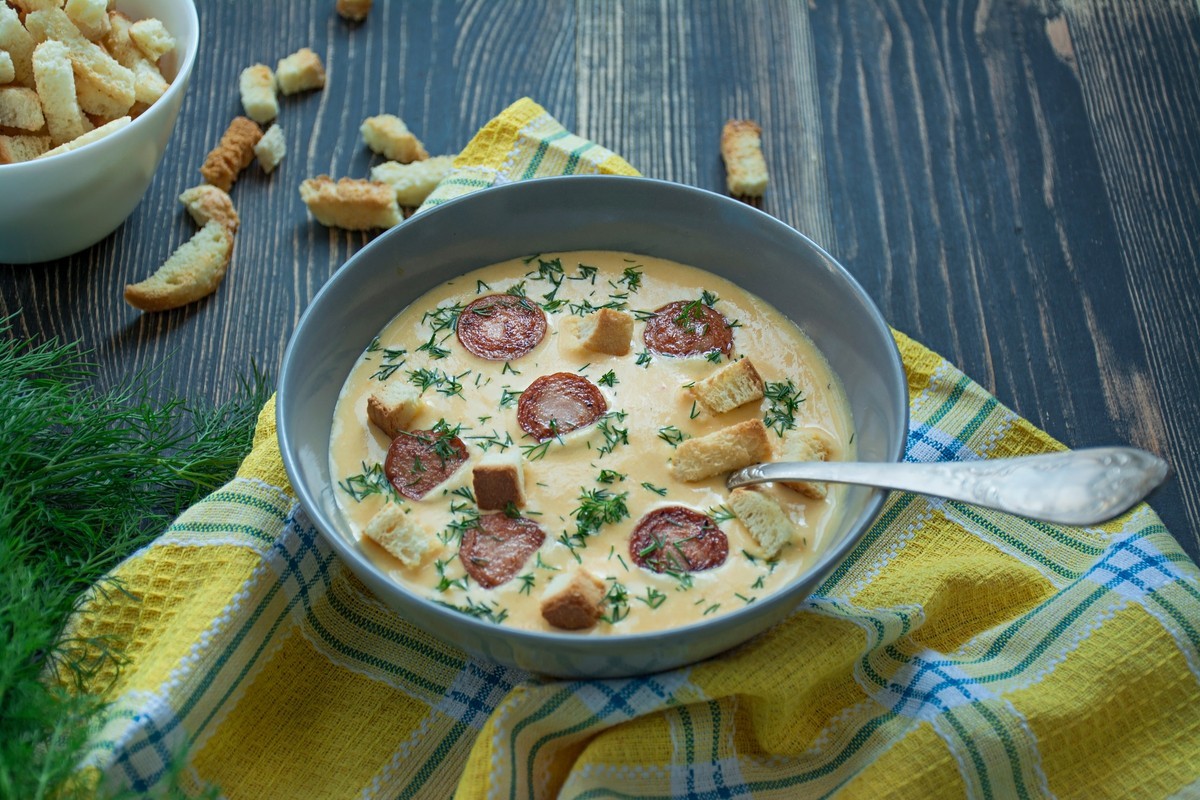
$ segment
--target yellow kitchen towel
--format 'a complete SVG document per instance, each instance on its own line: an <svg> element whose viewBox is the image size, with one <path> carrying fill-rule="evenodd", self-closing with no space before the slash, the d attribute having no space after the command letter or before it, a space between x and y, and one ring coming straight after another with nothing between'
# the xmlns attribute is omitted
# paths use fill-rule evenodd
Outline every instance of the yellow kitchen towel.
<svg viewBox="0 0 1200 800"><path fill-rule="evenodd" d="M1200 572L1145 505L1102 527L1078 529L1036 523L952 502L897 492L848 558L789 619L737 649L703 663L646 677L599 681L554 681L470 658L391 613L346 570L294 502L280 461L271 402L261 413L253 451L234 480L191 509L114 572L124 592L98 592L72 624L76 636L112 636L127 643L124 670L95 677L113 702L103 725L93 732L89 766L111 786L146 792L181 759L187 789L217 786L226 798L360 797L562 798L1029 797L1194 797L1200 794ZM965 461L1047 451L1061 447L934 353L896 333L909 381L911 421L906 457L910 461ZM430 203L499 182L572 171L633 173L623 160L568 133L536 104L522 99L482 130Z"/></svg>

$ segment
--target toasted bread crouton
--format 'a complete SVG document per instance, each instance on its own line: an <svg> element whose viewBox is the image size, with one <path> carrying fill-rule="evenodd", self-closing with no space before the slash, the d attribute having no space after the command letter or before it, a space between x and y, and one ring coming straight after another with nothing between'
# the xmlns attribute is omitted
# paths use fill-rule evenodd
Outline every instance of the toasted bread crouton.
<svg viewBox="0 0 1200 800"><path fill-rule="evenodd" d="M75 82L67 46L55 40L48 40L36 46L33 57L33 65L35 82L45 118L47 129L54 143L59 144L70 141L91 130L93 126L84 116L76 99Z"/></svg>
<svg viewBox="0 0 1200 800"><path fill-rule="evenodd" d="M414 207L419 206L445 177L449 175L453 167L454 156L439 156L405 164L395 161L388 161L371 168L371 179L388 184L396 191L397 201L401 206Z"/></svg>
<svg viewBox="0 0 1200 800"><path fill-rule="evenodd" d="M322 62L318 55L309 48L302 48L296 52L278 61L276 69L276 78L280 90L286 95L294 94L302 91L321 88L325 85L326 75Z"/></svg>
<svg viewBox="0 0 1200 800"><path fill-rule="evenodd" d="M255 64L241 71L239 78L239 90L242 104L247 116L260 124L264 124L276 118L279 108L276 92L275 77L269 66L262 64Z"/></svg>
<svg viewBox="0 0 1200 800"><path fill-rule="evenodd" d="M145 18L133 23L130 27L129 32L130 36L134 42L150 61L157 62L161 57L175 48L176 40L169 32L161 21L155 18Z"/></svg>
<svg viewBox="0 0 1200 800"><path fill-rule="evenodd" d="M256 123L245 117L238 116L232 120L216 147L209 152L200 170L202 175L207 182L228 192L242 170L250 164L254 157L254 146L262 137L262 131Z"/></svg>
<svg viewBox="0 0 1200 800"><path fill-rule="evenodd" d="M696 382L692 388L692 393L704 408L712 414L719 414L727 412L764 397L764 385L763 380L748 357L728 364L704 379Z"/></svg>
<svg viewBox="0 0 1200 800"><path fill-rule="evenodd" d="M49 150L52 144L49 135L0 135L0 164L18 163L34 159Z"/></svg>
<svg viewBox="0 0 1200 800"><path fill-rule="evenodd" d="M630 350L633 327L633 316L627 313L609 308L602 308L583 317L570 316L563 320L562 327L566 344L593 352L617 356L626 355Z"/></svg>
<svg viewBox="0 0 1200 800"><path fill-rule="evenodd" d="M725 124L721 139L721 152L726 166L728 191L731 195L738 196L758 197L763 195L768 183L767 170L761 147L761 129L758 124L751 120L730 120Z"/></svg>
<svg viewBox="0 0 1200 800"><path fill-rule="evenodd" d="M275 169L287 153L287 147L282 128L276 123L270 127L254 147L254 152L257 160L264 172L269 173Z"/></svg>
<svg viewBox="0 0 1200 800"><path fill-rule="evenodd" d="M487 453L473 469L473 486L477 505L480 510L507 510L510 505L519 508L524 506L526 502L524 483L524 460L515 453Z"/></svg>
<svg viewBox="0 0 1200 800"><path fill-rule="evenodd" d="M75 150L104 138L131 123L131 117L125 116L108 122L70 141L59 145L38 156L38 159L57 155Z"/></svg>
<svg viewBox="0 0 1200 800"><path fill-rule="evenodd" d="M142 282L125 286L124 299L131 305L143 311L160 311L178 307L200 299L214 292L225 276L234 244L234 235L218 222L210 221L187 242L177 249L154 274Z"/></svg>
<svg viewBox="0 0 1200 800"><path fill-rule="evenodd" d="M11 82L31 87L33 85L32 54L37 43L23 25L16 11L4 3L0 3L0 49L7 53L12 60L14 76Z"/></svg>
<svg viewBox="0 0 1200 800"><path fill-rule="evenodd" d="M230 195L219 188L210 184L200 184L184 191L178 198L195 221L202 226L211 221L215 221L222 225L232 234L236 233L240 224L240 219L233 205Z"/></svg>
<svg viewBox="0 0 1200 800"><path fill-rule="evenodd" d="M15 6L22 12L27 14L31 12L52 8L58 8L62 6L62 0L10 0L10 3Z"/></svg>
<svg viewBox="0 0 1200 800"><path fill-rule="evenodd" d="M0 126L30 131L40 131L46 123L39 97L33 89L17 86L0 87Z"/></svg>
<svg viewBox="0 0 1200 800"><path fill-rule="evenodd" d="M419 390L408 383L390 382L383 385L381 389L369 395L367 402L367 417L390 438L394 438L407 429L410 423L423 408Z"/></svg>
<svg viewBox="0 0 1200 800"><path fill-rule="evenodd" d="M582 630L592 627L601 618L603 602L607 592L605 583L587 569L578 566L556 576L547 585L541 601L541 612L543 617L551 626L565 630Z"/></svg>
<svg viewBox="0 0 1200 800"><path fill-rule="evenodd" d="M75 76L79 104L84 111L109 119L125 115L134 103L136 86L133 72L121 64L100 46L86 38L60 8L51 8L30 13L25 20L26 27L37 43L54 38L68 46Z"/></svg>
<svg viewBox="0 0 1200 800"><path fill-rule="evenodd" d="M134 75L135 101L150 106L167 91L169 85L156 65L133 41L131 33L133 23L124 15L115 11L110 14L110 27L104 38L105 45L117 62L131 71Z"/></svg>
<svg viewBox="0 0 1200 800"><path fill-rule="evenodd" d="M765 493L751 488L736 488L729 495L729 505L757 543L764 558L774 558L784 546L790 543L795 527L792 521L776 499Z"/></svg>
<svg viewBox="0 0 1200 800"><path fill-rule="evenodd" d="M441 550L441 544L433 534L425 529L408 514L400 504L388 503L367 525L364 530L364 535L408 567L417 567L428 556Z"/></svg>
<svg viewBox="0 0 1200 800"><path fill-rule="evenodd" d="M301 198L318 222L324 225L353 230L365 230L375 228L390 228L402 221L395 194L387 184L357 179L343 178L335 182L327 175L321 175L315 178L303 181L300 187Z"/></svg>
<svg viewBox="0 0 1200 800"><path fill-rule="evenodd" d="M673 472L683 481L697 481L725 472L765 461L770 458L771 448L766 429L761 419L753 419L727 427L704 436L685 440L677 446L673 462Z"/></svg>
<svg viewBox="0 0 1200 800"><path fill-rule="evenodd" d="M816 429L806 429L794 431L789 431L779 443L777 455L779 461L828 461L832 452L832 446L824 433ZM828 492L825 482L807 481L793 481L780 484L813 499L824 499Z"/></svg>
<svg viewBox="0 0 1200 800"><path fill-rule="evenodd" d="M359 22L366 18L372 6L372 0L337 0L336 5L336 10L339 15L348 20Z"/></svg>
<svg viewBox="0 0 1200 800"><path fill-rule="evenodd" d="M108 0L66 0L63 10L75 26L89 39L93 41L98 41L109 32L110 26L108 11Z"/></svg>
<svg viewBox="0 0 1200 800"><path fill-rule="evenodd" d="M0 49L0 84L9 84L15 81L16 76L14 63L10 54L6 51Z"/></svg>
<svg viewBox="0 0 1200 800"><path fill-rule="evenodd" d="M399 117L389 114L384 114L368 118L360 125L360 131L367 146L373 151L382 155L390 160L405 164L428 159L428 154L423 145Z"/></svg>

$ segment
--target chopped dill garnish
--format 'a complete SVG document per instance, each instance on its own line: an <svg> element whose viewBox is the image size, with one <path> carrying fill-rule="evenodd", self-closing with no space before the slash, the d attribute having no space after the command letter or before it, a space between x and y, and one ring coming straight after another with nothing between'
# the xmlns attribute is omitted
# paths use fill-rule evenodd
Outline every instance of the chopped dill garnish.
<svg viewBox="0 0 1200 800"><path fill-rule="evenodd" d="M715 306L715 303L719 301L719 297L715 294L707 290L703 290L701 296L700 301L705 305L711 308Z"/></svg>
<svg viewBox="0 0 1200 800"><path fill-rule="evenodd" d="M535 461L544 458L555 438L551 438L541 442L528 445L521 445L522 454L530 461Z"/></svg>
<svg viewBox="0 0 1200 800"><path fill-rule="evenodd" d="M609 370L600 377L597 382L600 386L614 387L619 381L613 370Z"/></svg>
<svg viewBox="0 0 1200 800"><path fill-rule="evenodd" d="M579 496L579 506L570 513L576 519L576 533L582 536L589 536L597 533L603 525L616 523L628 517L629 513L626 502L629 493L614 494L606 489L584 489Z"/></svg>
<svg viewBox="0 0 1200 800"><path fill-rule="evenodd" d="M720 603L716 603L709 606L703 612L702 616L706 616L717 611L720 607Z"/></svg>
<svg viewBox="0 0 1200 800"><path fill-rule="evenodd" d="M662 605L667 598L667 595L651 586L647 588L646 597L637 597L636 599L644 603L652 609L656 609Z"/></svg>
<svg viewBox="0 0 1200 800"><path fill-rule="evenodd" d="M525 288L525 281L521 281L508 288L505 293L511 296L519 297L523 298L527 296Z"/></svg>
<svg viewBox="0 0 1200 800"><path fill-rule="evenodd" d="M769 402L769 407L764 416L764 424L775 431L781 438L786 430L794 429L796 425L795 414L800 404L804 402L804 398L791 379L783 382L767 382L764 388L764 394Z"/></svg>
<svg viewBox="0 0 1200 800"><path fill-rule="evenodd" d="M735 593L735 597L743 601L747 605L756 601L758 599L755 596L747 597L739 593Z"/></svg>
<svg viewBox="0 0 1200 800"><path fill-rule="evenodd" d="M736 515L728 506L722 504L712 507L707 510L707 514L718 524L735 519Z"/></svg>
<svg viewBox="0 0 1200 800"><path fill-rule="evenodd" d="M505 361L503 366L501 370L502 375L506 373L516 375L520 375L521 373L513 367L509 361Z"/></svg>
<svg viewBox="0 0 1200 800"><path fill-rule="evenodd" d="M578 276L568 276L568 280L590 280L593 285L595 284L595 279L598 272L598 267L587 265L580 263L578 266Z"/></svg>
<svg viewBox="0 0 1200 800"><path fill-rule="evenodd" d="M688 327L694 322L701 322L704 318L701 300L693 300L685 303L680 312L674 319L675 324L680 327Z"/></svg>
<svg viewBox="0 0 1200 800"><path fill-rule="evenodd" d="M624 481L628 475L607 469L602 469L597 479L598 482L604 484L611 484L620 481Z"/></svg>
<svg viewBox="0 0 1200 800"><path fill-rule="evenodd" d="M406 364L407 349L401 348L385 348L379 345L378 339L373 340L374 349L368 348L368 352L382 352L380 366L370 377L375 380L386 381Z"/></svg>
<svg viewBox="0 0 1200 800"><path fill-rule="evenodd" d="M648 366L651 362L652 357L650 351L647 349L643 349L638 355L635 364L644 368L648 368Z"/></svg>
<svg viewBox="0 0 1200 800"><path fill-rule="evenodd" d="M521 391L512 391L506 386L502 388L500 400L500 408L506 408L516 406L522 393Z"/></svg>
<svg viewBox="0 0 1200 800"><path fill-rule="evenodd" d="M722 358L722 354L720 350L715 350L715 349L705 353L705 359L712 363L720 363Z"/></svg>
<svg viewBox="0 0 1200 800"><path fill-rule="evenodd" d="M760 589L764 588L766 575L759 575L758 577L751 587L753 589Z"/></svg>
<svg viewBox="0 0 1200 800"><path fill-rule="evenodd" d="M485 289L490 291L491 287L487 283L482 280L477 280L476 294L481 294Z"/></svg>
<svg viewBox="0 0 1200 800"><path fill-rule="evenodd" d="M503 452L514 444L511 434L505 431L502 439L499 432L494 429L491 434L483 435L469 436L465 438L473 442L482 451L486 453L493 447L498 448L499 452Z"/></svg>
<svg viewBox="0 0 1200 800"><path fill-rule="evenodd" d="M668 490L664 487L658 487L647 481L641 483L641 486L649 491L661 496L666 496Z"/></svg>
<svg viewBox="0 0 1200 800"><path fill-rule="evenodd" d="M459 496L473 504L476 503L476 499L471 487L467 486L461 486L451 491L451 494Z"/></svg>
<svg viewBox="0 0 1200 800"><path fill-rule="evenodd" d="M420 388L422 393L431 388L448 397L456 395L463 396L463 388L460 380L471 372L469 370L454 376L437 369L420 368L408 371L410 382Z"/></svg>
<svg viewBox="0 0 1200 800"><path fill-rule="evenodd" d="M628 267L624 269L622 277L618 279L618 283L624 284L630 292L636 292L640 289L642 278L642 272L635 267Z"/></svg>
<svg viewBox="0 0 1200 800"><path fill-rule="evenodd" d="M559 568L545 563L542 558L539 550L535 555L535 567L538 568L550 571L559 571Z"/></svg>
<svg viewBox="0 0 1200 800"><path fill-rule="evenodd" d="M604 438L604 442L598 449L600 458L607 454L612 453L618 445L629 445L628 429L617 427L616 422L623 422L627 415L626 411L611 411L602 416L595 426Z"/></svg>
<svg viewBox="0 0 1200 800"><path fill-rule="evenodd" d="M687 435L675 426L671 425L658 428L658 437L667 443L672 447L676 447L686 439Z"/></svg>
<svg viewBox="0 0 1200 800"><path fill-rule="evenodd" d="M519 594L530 595L536 581L535 575L532 573L527 573L517 577L521 584L519 590Z"/></svg>
<svg viewBox="0 0 1200 800"><path fill-rule="evenodd" d="M629 600L627 591L624 585L617 580L609 578L614 582L603 599L609 609L608 613L602 615L600 619L610 624L617 624L629 614Z"/></svg>
<svg viewBox="0 0 1200 800"><path fill-rule="evenodd" d="M697 401L693 400L689 417L691 419L695 419L700 413L697 407Z"/></svg>
<svg viewBox="0 0 1200 800"><path fill-rule="evenodd" d="M433 358L437 359L444 358L449 355L449 350L441 346L456 330L459 318L465 306L461 304L455 303L448 306L440 306L431 311L425 313L422 318L422 324L429 324L431 328L431 334L428 340L417 348L418 351L427 352Z"/></svg>
<svg viewBox="0 0 1200 800"><path fill-rule="evenodd" d="M485 601L475 601L469 595L466 599L466 605L457 605L442 601L435 600L438 604L469 616L486 620L495 624L501 624L508 616L508 610L497 605L493 605Z"/></svg>
<svg viewBox="0 0 1200 800"><path fill-rule="evenodd" d="M381 494L396 502L403 501L387 478L382 465L378 463L369 464L362 462L363 472L359 474L350 476L338 482L338 486L354 500L360 502L367 497L376 494Z"/></svg>
<svg viewBox="0 0 1200 800"><path fill-rule="evenodd" d="M437 559L434 564L439 580L435 587L438 592L445 592L452 588L456 588L464 590L468 589L469 576L465 574L459 577L452 579L446 575L447 562ZM451 560L456 557L452 555Z"/></svg>

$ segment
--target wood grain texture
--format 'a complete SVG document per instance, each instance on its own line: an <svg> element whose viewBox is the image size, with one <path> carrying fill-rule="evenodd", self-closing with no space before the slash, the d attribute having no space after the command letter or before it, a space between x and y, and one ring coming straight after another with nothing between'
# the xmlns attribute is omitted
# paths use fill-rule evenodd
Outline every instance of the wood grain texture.
<svg viewBox="0 0 1200 800"><path fill-rule="evenodd" d="M373 235L326 229L310 221L296 192L301 179L318 174L364 177L379 159L363 146L357 130L363 117L388 111L405 119L433 153L457 152L480 125L520 96L532 96L566 125L621 154L649 176L725 191L718 142L724 120L750 116L761 123L772 184L760 207L812 237L848 267L896 326L940 352L1010 406L1072 447L1130 441L1169 457L1177 475L1153 500L1156 509L1193 557L1200 555L1200 351L1195 342L1200 323L1200 139L1200 13L1192 3L1127 4L1101 0L810 0L803 2L572 0L377 2L364 24L350 24L335 15L332 0L199 1L205 40L168 152L145 199L122 229L84 253L48 265L5 267L0 275L0 314L17 313L17 333L80 340L96 350L102 384L164 362L163 382L220 401L254 365L275 375L290 332L318 288ZM315 49L329 69L326 90L283 98L280 119L290 152L274 175L251 167L232 190L243 224L230 274L216 295L187 309L142 316L120 300L123 285L144 278L196 229L174 198L199 180L197 168L239 106L237 75L255 61L271 64L303 45Z"/></svg>

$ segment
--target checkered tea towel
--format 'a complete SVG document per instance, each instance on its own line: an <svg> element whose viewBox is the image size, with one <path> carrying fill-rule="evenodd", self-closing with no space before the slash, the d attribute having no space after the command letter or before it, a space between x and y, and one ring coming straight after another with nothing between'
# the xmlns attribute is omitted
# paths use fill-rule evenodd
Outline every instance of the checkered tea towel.
<svg viewBox="0 0 1200 800"><path fill-rule="evenodd" d="M179 758L193 789L215 785L228 798L787 798L828 796L883 798L1196 797L1200 792L1200 572L1145 505L1102 527L1078 529L1035 523L949 501L896 493L851 555L788 620L735 650L703 663L648 677L599 681L554 681L470 658L392 614L348 573L295 502L282 469L270 402L261 414L253 449L236 478L193 508L114 571L128 593L97 594L72 624L76 636L114 635L127 644L124 670L95 679L113 701L104 725L93 734L90 767L110 784L145 791ZM998 458L1060 448L936 354L897 333L909 383L911 420L906 459L917 462ZM505 181L572 172L635 173L626 163L601 147L571 135L534 102L523 99L492 120L457 159L457 168L425 205Z"/></svg>

